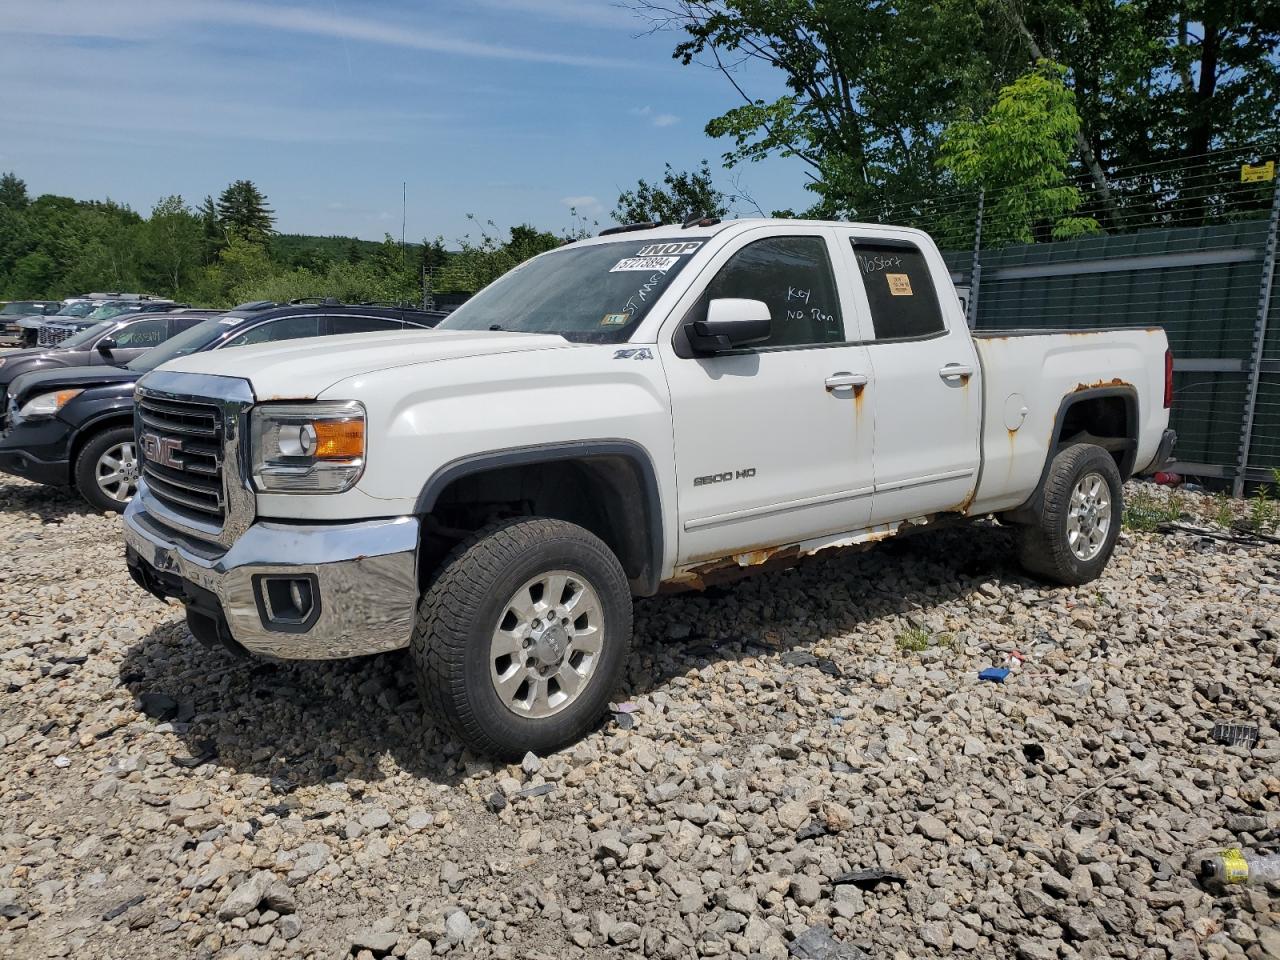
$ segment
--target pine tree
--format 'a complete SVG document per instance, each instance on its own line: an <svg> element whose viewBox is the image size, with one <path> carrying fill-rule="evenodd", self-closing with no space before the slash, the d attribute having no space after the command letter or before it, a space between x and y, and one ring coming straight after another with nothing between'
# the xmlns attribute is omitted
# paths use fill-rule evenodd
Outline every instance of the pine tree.
<svg viewBox="0 0 1280 960"><path fill-rule="evenodd" d="M13 173L9 172L0 176L0 205L13 210L23 210L28 206L29 200L26 183Z"/></svg>
<svg viewBox="0 0 1280 960"><path fill-rule="evenodd" d="M256 244L265 244L273 231L274 211L267 207L265 195L249 180L238 180L229 185L220 195L217 205L218 219L224 229L232 230L241 238Z"/></svg>
<svg viewBox="0 0 1280 960"><path fill-rule="evenodd" d="M225 231L219 219L218 212L212 197L207 195L196 214L201 223L202 234L201 241L201 253L202 261L206 266L216 262L218 254L226 245L226 238Z"/></svg>

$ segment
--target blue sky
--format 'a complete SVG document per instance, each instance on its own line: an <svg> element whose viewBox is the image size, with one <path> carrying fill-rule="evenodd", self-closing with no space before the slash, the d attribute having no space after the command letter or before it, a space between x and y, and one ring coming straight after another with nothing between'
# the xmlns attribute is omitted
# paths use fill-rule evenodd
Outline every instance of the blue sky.
<svg viewBox="0 0 1280 960"><path fill-rule="evenodd" d="M646 23L611 0L75 0L7 0L0 22L0 170L15 170L33 192L118 200L146 213L159 197L178 192L193 204L237 178L253 179L270 198L281 231L353 235L373 239L400 232L401 181L407 181L407 236L456 238L470 231L467 213L506 226L523 221L558 231L570 227L570 206L607 226L619 190L659 177L667 160L680 170L708 158L722 188L733 188L718 159L727 147L702 132L706 120L741 102L725 79L705 66L682 67L670 57L677 33L650 34ZM809 205L801 163L772 160L737 168L739 181L765 210ZM776 76L747 72L740 78L752 95L771 99L781 92Z"/></svg>

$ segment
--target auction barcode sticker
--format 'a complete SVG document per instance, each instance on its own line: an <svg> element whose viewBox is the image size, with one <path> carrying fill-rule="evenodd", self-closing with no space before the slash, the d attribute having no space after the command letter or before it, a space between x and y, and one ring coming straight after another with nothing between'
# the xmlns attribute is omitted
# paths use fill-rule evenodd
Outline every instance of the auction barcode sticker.
<svg viewBox="0 0 1280 960"><path fill-rule="evenodd" d="M637 257L625 258L619 261L608 272L636 271L664 272L679 262L679 257L673 256L657 256L655 257Z"/></svg>

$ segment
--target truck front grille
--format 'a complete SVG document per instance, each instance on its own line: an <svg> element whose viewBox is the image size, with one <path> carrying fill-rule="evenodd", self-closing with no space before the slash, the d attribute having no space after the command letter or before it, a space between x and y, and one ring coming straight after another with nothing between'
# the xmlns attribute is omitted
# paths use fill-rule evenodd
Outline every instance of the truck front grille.
<svg viewBox="0 0 1280 960"><path fill-rule="evenodd" d="M227 514L223 471L224 427L220 407L215 404L140 396L138 400L142 470L149 489L154 496L175 512L201 522L221 524Z"/></svg>
<svg viewBox="0 0 1280 960"><path fill-rule="evenodd" d="M41 325L38 330L38 346L55 346L70 337L74 332L71 328L60 326L52 326L46 323Z"/></svg>

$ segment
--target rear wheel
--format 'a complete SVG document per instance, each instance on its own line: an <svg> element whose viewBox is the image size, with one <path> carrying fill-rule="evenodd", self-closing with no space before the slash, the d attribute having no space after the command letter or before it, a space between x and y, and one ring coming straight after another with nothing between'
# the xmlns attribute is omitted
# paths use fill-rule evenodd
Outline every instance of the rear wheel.
<svg viewBox="0 0 1280 960"><path fill-rule="evenodd" d="M508 521L480 532L453 551L422 598L411 648L419 686L428 708L449 725L456 736L475 751L515 760L528 751L544 755L576 740L597 724L621 676L630 648L632 615L630 591L621 564L606 545L586 529L559 520L533 518Z"/></svg>
<svg viewBox="0 0 1280 960"><path fill-rule="evenodd" d="M1098 578L1110 558L1120 529L1123 511L1122 481L1114 460L1106 450L1091 444L1075 444L1058 452L1051 463L1044 487L1038 522L1022 530L1020 561L1027 571L1052 581L1068 585L1079 585Z"/></svg>
<svg viewBox="0 0 1280 960"><path fill-rule="evenodd" d="M123 511L136 492L140 468L132 427L113 427L93 436L80 451L75 464L74 475L76 486L83 497L98 509L115 512Z"/></svg>

